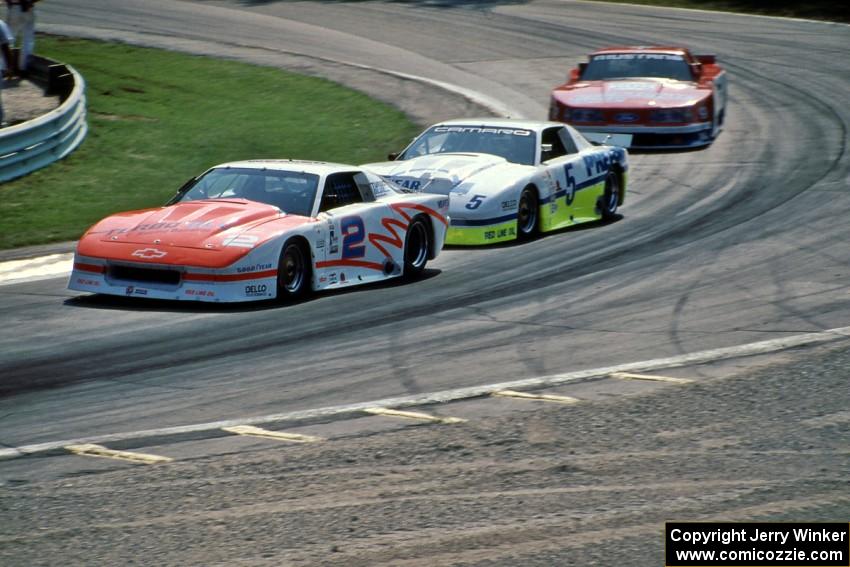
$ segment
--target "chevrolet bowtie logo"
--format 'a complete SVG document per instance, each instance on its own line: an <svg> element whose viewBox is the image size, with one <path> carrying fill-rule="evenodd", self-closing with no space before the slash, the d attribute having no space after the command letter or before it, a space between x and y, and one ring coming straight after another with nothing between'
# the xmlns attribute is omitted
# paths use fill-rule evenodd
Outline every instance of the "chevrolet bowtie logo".
<svg viewBox="0 0 850 567"><path fill-rule="evenodd" d="M167 252L163 251L153 248L147 248L143 249L140 249L133 252L132 256L141 258L146 259L152 259L161 258L167 255Z"/></svg>

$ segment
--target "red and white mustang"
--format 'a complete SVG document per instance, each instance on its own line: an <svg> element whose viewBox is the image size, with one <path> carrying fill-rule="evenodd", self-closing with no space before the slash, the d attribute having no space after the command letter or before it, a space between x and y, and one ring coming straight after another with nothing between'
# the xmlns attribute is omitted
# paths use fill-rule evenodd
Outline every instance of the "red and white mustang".
<svg viewBox="0 0 850 567"><path fill-rule="evenodd" d="M448 224L448 197L407 191L373 174L349 165L285 160L237 161L217 166L186 183L165 207L114 214L91 227L78 242L68 288L96 293L166 299L230 302L301 296L312 290L343 287L401 276L415 277L422 273L428 260L436 257L443 245Z"/></svg>
<svg viewBox="0 0 850 567"><path fill-rule="evenodd" d="M566 83L555 88L551 94L550 119L570 124L592 141L637 148L686 148L708 145L716 138L723 126L727 96L726 73L717 63L714 55L692 55L687 49L676 47L611 47L592 53L588 61L571 70Z"/></svg>

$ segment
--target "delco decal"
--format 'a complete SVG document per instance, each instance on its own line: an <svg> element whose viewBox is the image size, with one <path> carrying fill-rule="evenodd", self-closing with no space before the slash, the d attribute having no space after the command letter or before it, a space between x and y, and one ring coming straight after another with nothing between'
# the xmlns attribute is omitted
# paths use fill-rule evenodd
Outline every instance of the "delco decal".
<svg viewBox="0 0 850 567"><path fill-rule="evenodd" d="M156 259L161 258L167 255L167 252L163 251L153 248L146 248L140 249L134 251L131 255L135 257L146 259Z"/></svg>
<svg viewBox="0 0 850 567"><path fill-rule="evenodd" d="M245 295L250 297L263 296L267 295L267 285L263 284L256 284L252 285L245 285Z"/></svg>
<svg viewBox="0 0 850 567"><path fill-rule="evenodd" d="M252 273L254 272L268 270L272 268L271 262L266 264L258 264L250 266L244 267L237 267L237 273Z"/></svg>

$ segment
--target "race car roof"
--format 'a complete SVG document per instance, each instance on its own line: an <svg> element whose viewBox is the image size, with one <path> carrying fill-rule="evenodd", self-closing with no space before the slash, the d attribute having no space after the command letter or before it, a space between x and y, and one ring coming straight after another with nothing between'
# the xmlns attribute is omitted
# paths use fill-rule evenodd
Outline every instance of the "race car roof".
<svg viewBox="0 0 850 567"><path fill-rule="evenodd" d="M255 160L245 160L218 164L212 168L222 168L233 167L257 169L267 169L287 171L295 171L316 174L316 175L325 176L333 173L342 172L360 171L359 167L351 165L328 162L301 160L283 159L259 159Z"/></svg>
<svg viewBox="0 0 850 567"><path fill-rule="evenodd" d="M514 128L530 130L537 132L549 127L558 127L563 126L563 123L558 122L503 118L469 118L465 119L456 119L439 123L432 126L463 126L478 127L501 128Z"/></svg>

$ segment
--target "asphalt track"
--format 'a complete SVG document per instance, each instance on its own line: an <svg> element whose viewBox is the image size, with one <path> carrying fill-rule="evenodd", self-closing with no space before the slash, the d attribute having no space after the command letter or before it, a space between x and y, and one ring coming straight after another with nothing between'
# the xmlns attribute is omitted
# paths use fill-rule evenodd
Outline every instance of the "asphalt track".
<svg viewBox="0 0 850 567"><path fill-rule="evenodd" d="M124 40L284 66L330 77L391 100L403 93L402 107L423 122L453 117L460 111L499 112L543 119L549 91L587 51L606 44L686 44L698 52L714 52L729 71L730 99L725 132L704 151L633 154L629 193L621 221L548 235L531 243L485 249L444 251L423 281L406 285L391 284L322 295L293 306L210 307L85 297L66 291L61 277L0 286L0 443L10 446L296 411L605 367L845 327L850 319L850 162L847 155L850 26L578 2L484 3L403 3L201 2L52 0L39 7L39 23L51 31ZM452 85L448 95L434 84Z"/></svg>

